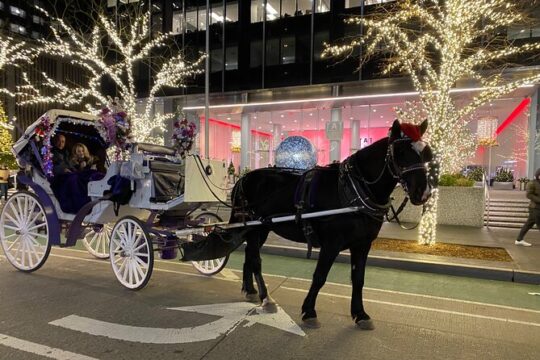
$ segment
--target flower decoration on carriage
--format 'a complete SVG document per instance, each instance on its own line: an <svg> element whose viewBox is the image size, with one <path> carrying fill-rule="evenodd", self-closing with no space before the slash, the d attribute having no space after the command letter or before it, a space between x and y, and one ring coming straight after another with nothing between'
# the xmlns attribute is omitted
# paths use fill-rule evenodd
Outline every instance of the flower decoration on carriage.
<svg viewBox="0 0 540 360"><path fill-rule="evenodd" d="M104 137L109 145L115 145L117 148L117 157L119 157L121 152L128 149L131 145L133 138L132 138L130 121L127 114L123 109L118 98L113 99L109 96L109 102L108 106L102 109L100 113L100 117L99 121L102 125L104 129Z"/></svg>
<svg viewBox="0 0 540 360"><path fill-rule="evenodd" d="M180 156L184 156L188 152L190 151L192 147L195 140L196 134L196 124L193 122L189 122L183 112L181 112L174 123L174 127L173 131L172 140L177 152Z"/></svg>
<svg viewBox="0 0 540 360"><path fill-rule="evenodd" d="M40 123L36 127L34 131L35 136L37 141L41 141L41 145L40 152L42 158L43 170L47 176L53 176L53 165L51 149L52 149L51 138L53 135L52 129L52 125L49 117L45 115L40 118Z"/></svg>

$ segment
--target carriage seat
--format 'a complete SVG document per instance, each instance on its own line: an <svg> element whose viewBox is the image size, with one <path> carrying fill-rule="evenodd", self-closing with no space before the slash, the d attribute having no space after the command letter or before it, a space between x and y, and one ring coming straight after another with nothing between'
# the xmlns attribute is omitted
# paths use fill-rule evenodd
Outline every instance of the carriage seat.
<svg viewBox="0 0 540 360"><path fill-rule="evenodd" d="M152 175L153 190L152 195L151 202L167 202L181 195L184 191L185 169L184 163L177 163L161 160L151 160L148 165Z"/></svg>
<svg viewBox="0 0 540 360"><path fill-rule="evenodd" d="M159 145L144 143L138 143L134 145L134 152L140 151L144 153L149 153L151 154L158 155L175 156L177 151L173 148Z"/></svg>

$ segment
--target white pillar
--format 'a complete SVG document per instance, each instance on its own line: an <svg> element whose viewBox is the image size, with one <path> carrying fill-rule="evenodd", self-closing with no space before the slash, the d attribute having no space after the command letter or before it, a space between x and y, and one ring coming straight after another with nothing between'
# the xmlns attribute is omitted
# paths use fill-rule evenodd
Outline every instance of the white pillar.
<svg viewBox="0 0 540 360"><path fill-rule="evenodd" d="M250 135L250 115L244 112L241 116L241 154L240 169L243 170L247 167L250 167L250 140L251 142Z"/></svg>
<svg viewBox="0 0 540 360"><path fill-rule="evenodd" d="M330 162L339 161L340 161L341 157L341 139L337 140L330 140ZM340 123L339 127L340 125L341 127L342 115L342 109L340 108L334 108L332 109L331 110L331 117L330 121Z"/></svg>
<svg viewBox="0 0 540 360"><path fill-rule="evenodd" d="M282 124L273 124L273 140L272 138L273 143L271 149L272 149L271 160L270 160L272 164L275 164L275 152L281 141Z"/></svg>
<svg viewBox="0 0 540 360"><path fill-rule="evenodd" d="M351 135L350 143L351 145L350 154L352 154L359 150L361 148L360 129L360 120L351 120L351 128L350 137Z"/></svg>
<svg viewBox="0 0 540 360"><path fill-rule="evenodd" d="M536 147L536 138L538 131L540 128L540 115L538 110L539 102L539 91L538 87L531 98L530 108L529 123L529 136L528 153L529 155L527 160L528 164L527 175L528 178L534 178L535 170L540 168L540 147L538 150Z"/></svg>

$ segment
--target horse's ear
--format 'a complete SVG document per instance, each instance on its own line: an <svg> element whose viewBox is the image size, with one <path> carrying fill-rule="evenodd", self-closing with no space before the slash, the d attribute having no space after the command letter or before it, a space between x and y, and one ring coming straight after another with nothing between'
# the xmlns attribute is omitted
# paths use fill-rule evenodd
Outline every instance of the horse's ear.
<svg viewBox="0 0 540 360"><path fill-rule="evenodd" d="M428 121L426 118L420 125L420 132L421 136L424 134L427 129L428 125Z"/></svg>
<svg viewBox="0 0 540 360"><path fill-rule="evenodd" d="M401 136L401 126L398 120L396 118L393 123L390 132L390 138L394 139L396 138L400 138Z"/></svg>

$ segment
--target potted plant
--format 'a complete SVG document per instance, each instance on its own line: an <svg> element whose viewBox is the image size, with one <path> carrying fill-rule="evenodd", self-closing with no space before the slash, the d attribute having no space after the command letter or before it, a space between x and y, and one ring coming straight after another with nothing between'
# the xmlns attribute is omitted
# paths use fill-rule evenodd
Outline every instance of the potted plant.
<svg viewBox="0 0 540 360"><path fill-rule="evenodd" d="M508 169L500 168L502 169L498 170L494 178L493 187L493 189L504 190L512 190L514 186L513 187L514 176L513 178L513 173Z"/></svg>
<svg viewBox="0 0 540 360"><path fill-rule="evenodd" d="M529 179L525 177L518 179L519 185L519 190L522 191L526 190L527 186L527 184L529 181Z"/></svg>
<svg viewBox="0 0 540 360"><path fill-rule="evenodd" d="M482 167L478 167L473 169L467 174L467 178L473 181L474 181L474 186L477 187L483 187L484 185L484 179L485 171Z"/></svg>

